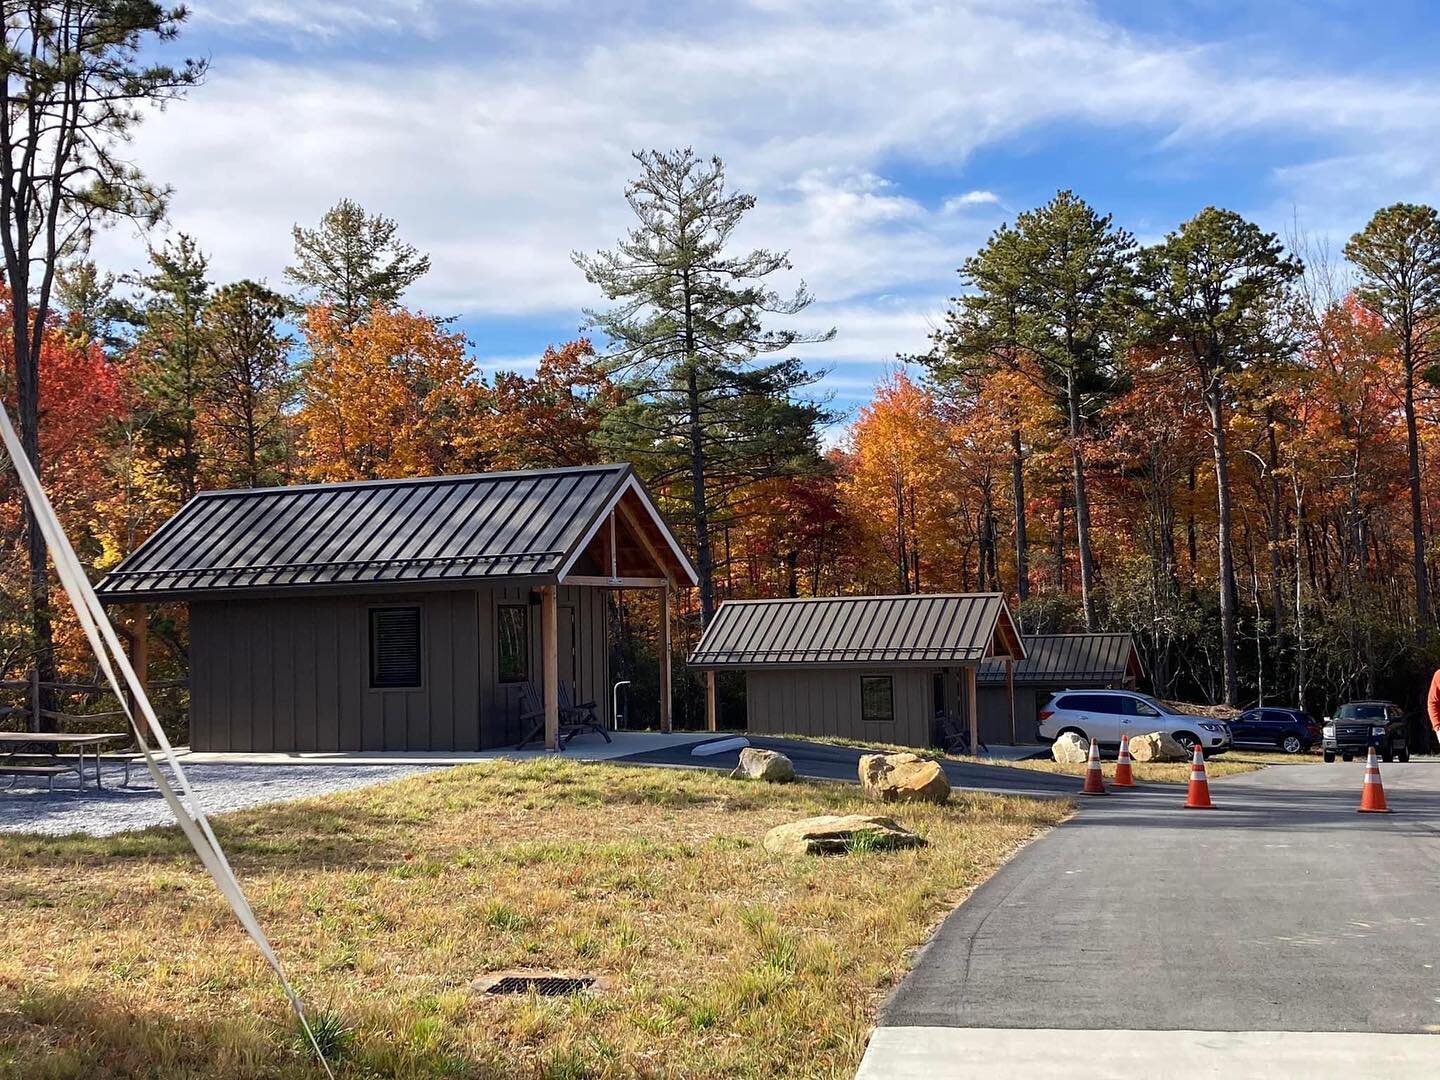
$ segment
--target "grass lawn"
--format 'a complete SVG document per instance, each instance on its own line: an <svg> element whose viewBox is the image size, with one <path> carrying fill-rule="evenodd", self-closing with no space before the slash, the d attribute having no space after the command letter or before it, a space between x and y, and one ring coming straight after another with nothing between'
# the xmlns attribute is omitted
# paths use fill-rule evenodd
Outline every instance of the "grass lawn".
<svg viewBox="0 0 1440 1080"><path fill-rule="evenodd" d="M877 1005L935 923L1021 844L1071 811L1065 802L960 794L948 806L895 809L894 816L929 839L925 848L783 861L758 846L766 828L799 816L870 809L853 786L828 783L746 784L713 773L542 761L465 766L325 798L240 812L217 819L216 830L302 997L342 1047L339 1074L350 1077L849 1077L858 1063ZM272 977L213 889L177 828L106 838L0 837L0 1077L314 1077ZM481 997L468 988L473 979L509 967L601 974L610 989L575 998Z"/></svg>

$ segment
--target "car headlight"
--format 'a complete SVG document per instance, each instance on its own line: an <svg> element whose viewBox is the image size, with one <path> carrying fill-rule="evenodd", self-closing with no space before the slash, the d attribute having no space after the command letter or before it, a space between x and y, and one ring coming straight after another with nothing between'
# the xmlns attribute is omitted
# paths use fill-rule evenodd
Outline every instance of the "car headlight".
<svg viewBox="0 0 1440 1080"><path fill-rule="evenodd" d="M1219 733L1224 731L1223 725L1217 723L1207 722L1203 722L1199 724L1201 728L1214 733Z"/></svg>
<svg viewBox="0 0 1440 1080"><path fill-rule="evenodd" d="M1322 729L1322 734L1324 738L1334 738L1336 733L1336 728L1334 724L1325 724Z"/></svg>
<svg viewBox="0 0 1440 1080"><path fill-rule="evenodd" d="M1383 737L1386 731L1385 726L1372 726L1371 731L1372 736L1377 737Z"/></svg>

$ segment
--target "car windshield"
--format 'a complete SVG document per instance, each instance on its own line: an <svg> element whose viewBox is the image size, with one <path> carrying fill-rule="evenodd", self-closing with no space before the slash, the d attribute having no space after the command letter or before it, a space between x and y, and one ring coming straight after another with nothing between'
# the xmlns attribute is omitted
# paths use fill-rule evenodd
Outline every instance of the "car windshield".
<svg viewBox="0 0 1440 1080"><path fill-rule="evenodd" d="M1345 704L1339 709L1336 715L1338 719L1349 720L1383 720L1387 718L1388 711L1386 706L1381 704Z"/></svg>

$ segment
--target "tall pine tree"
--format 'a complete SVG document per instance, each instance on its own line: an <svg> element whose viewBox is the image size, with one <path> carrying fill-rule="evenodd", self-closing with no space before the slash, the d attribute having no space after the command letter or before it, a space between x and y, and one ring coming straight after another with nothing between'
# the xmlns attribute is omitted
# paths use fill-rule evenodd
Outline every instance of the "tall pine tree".
<svg viewBox="0 0 1440 1080"><path fill-rule="evenodd" d="M642 174L627 187L626 199L639 222L613 251L573 257L583 273L616 307L586 312L590 324L607 338L609 370L628 400L609 422L604 436L623 442L626 452L647 461L647 472L657 483L686 490L700 585L702 621L707 625L716 607L713 530L718 521L736 511L743 490L761 480L819 468L818 426L829 418L826 408L803 395L819 378L791 357L766 360L799 344L828 340L835 331L817 334L765 325L768 316L795 316L813 301L803 284L790 296L781 296L766 283L772 275L792 269L786 253L759 249L735 256L728 251L734 231L755 203L753 196L726 191L724 167L718 157L706 161L686 150L635 153Z"/></svg>

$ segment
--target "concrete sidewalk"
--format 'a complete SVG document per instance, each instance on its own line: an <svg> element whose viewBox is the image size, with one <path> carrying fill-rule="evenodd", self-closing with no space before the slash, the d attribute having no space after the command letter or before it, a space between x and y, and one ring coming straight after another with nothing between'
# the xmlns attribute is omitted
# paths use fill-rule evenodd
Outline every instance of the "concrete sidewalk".
<svg viewBox="0 0 1440 1080"><path fill-rule="evenodd" d="M647 731L611 731L609 744L600 736L590 732L578 736L561 752L553 755L542 746L518 750L512 747L478 751L395 751L215 752L182 750L178 753L182 766L191 763L262 765L267 764L302 765L455 765L498 760L524 760L554 756L559 760L604 761L657 751L672 751L687 754L695 744L717 738L714 733L692 732L663 733Z"/></svg>
<svg viewBox="0 0 1440 1080"><path fill-rule="evenodd" d="M945 1080L950 1077L1013 1077L1025 1080L1111 1080L1122 1077L1163 1078L1167 1080L1285 1080L1353 1080L1373 1077L1388 1080L1428 1080L1440 1071L1440 1037L1429 1035L1374 1035L1369 1033L1157 1031L1112 1030L1082 1033L1070 1030L943 1028L882 1028L876 1032L856 1080Z"/></svg>

